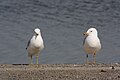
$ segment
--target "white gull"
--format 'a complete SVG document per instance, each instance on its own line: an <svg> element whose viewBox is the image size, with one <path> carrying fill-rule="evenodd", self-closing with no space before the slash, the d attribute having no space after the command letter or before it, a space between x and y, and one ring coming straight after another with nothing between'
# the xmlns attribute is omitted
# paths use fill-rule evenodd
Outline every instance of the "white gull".
<svg viewBox="0 0 120 80"><path fill-rule="evenodd" d="M87 54L86 55L87 59L87 63L89 63L88 56L88 54L93 54L94 62L92 63L96 63L95 60L96 56L96 52L97 54L98 52L101 48L100 38L99 40L98 35L98 33L96 29L95 28L91 28L87 30L88 31L84 33L85 37L84 41L83 42L84 50Z"/></svg>
<svg viewBox="0 0 120 80"><path fill-rule="evenodd" d="M32 64L32 56L35 55L36 55L36 64L38 64L38 56L41 51L44 47L43 39L42 38L41 33L39 28L36 28L34 31L34 35L33 36L28 42L27 48L26 48L28 52L28 55L30 59L30 63Z"/></svg>

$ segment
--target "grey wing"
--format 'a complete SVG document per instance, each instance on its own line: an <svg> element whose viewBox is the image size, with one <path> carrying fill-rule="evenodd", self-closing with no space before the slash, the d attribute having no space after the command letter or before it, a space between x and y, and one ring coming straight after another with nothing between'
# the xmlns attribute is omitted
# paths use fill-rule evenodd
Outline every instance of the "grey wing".
<svg viewBox="0 0 120 80"><path fill-rule="evenodd" d="M26 49L27 49L30 44L30 40L29 39Z"/></svg>

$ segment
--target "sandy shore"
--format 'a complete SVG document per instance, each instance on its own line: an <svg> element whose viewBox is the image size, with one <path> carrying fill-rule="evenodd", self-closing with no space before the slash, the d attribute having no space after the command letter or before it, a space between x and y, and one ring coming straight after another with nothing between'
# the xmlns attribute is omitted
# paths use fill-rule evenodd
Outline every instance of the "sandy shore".
<svg viewBox="0 0 120 80"><path fill-rule="evenodd" d="M109 64L111 65L102 64L92 65L94 64L89 65L85 64L81 65L75 64L50 64L52 65L46 64L35 65L21 64L16 64L12 65L8 64L1 64L0 67L0 80L120 80L120 64L116 63L117 64Z"/></svg>

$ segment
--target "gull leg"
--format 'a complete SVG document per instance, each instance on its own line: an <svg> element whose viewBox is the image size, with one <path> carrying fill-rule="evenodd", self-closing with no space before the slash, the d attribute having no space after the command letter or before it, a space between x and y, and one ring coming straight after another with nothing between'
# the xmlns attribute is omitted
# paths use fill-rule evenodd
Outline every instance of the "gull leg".
<svg viewBox="0 0 120 80"><path fill-rule="evenodd" d="M38 64L38 53L36 56L36 64Z"/></svg>
<svg viewBox="0 0 120 80"><path fill-rule="evenodd" d="M86 54L86 61L87 65L89 62L88 58L88 54Z"/></svg>
<svg viewBox="0 0 120 80"><path fill-rule="evenodd" d="M32 56L30 56L30 64L34 64L32 62Z"/></svg>
<svg viewBox="0 0 120 80"><path fill-rule="evenodd" d="M96 53L93 54L94 62L92 63L96 64Z"/></svg>

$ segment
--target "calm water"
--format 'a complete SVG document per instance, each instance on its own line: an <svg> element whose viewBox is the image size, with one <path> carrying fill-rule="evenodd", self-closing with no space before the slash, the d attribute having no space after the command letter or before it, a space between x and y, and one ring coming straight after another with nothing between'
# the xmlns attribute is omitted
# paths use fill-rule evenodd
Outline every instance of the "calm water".
<svg viewBox="0 0 120 80"><path fill-rule="evenodd" d="M85 56L86 56L83 50L82 44L84 38L82 34L91 26L97 28L98 30L102 45L102 49L98 55L97 56L97 62L102 63L109 63L120 62L120 0L68 0L0 0L0 53L0 62L1 64L6 63L12 64L19 63L27 63L29 62L27 54L27 52L25 49L28 41L31 37L33 34L33 29L37 27L41 29L42 34L45 44L45 48L39 56L39 63L46 64L52 64L69 63L73 64L74 63L81 64L85 62ZM34 63L35 61L35 56L34 58Z"/></svg>

